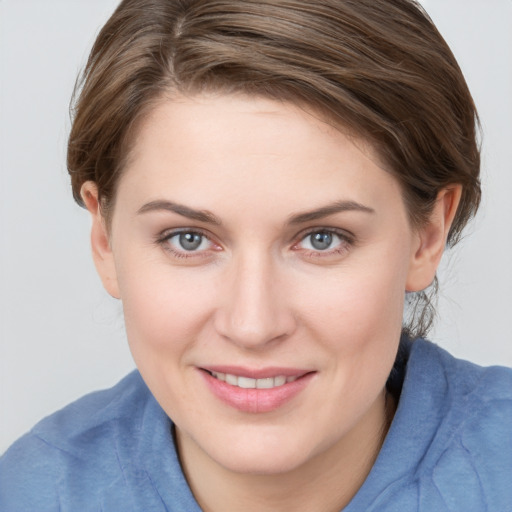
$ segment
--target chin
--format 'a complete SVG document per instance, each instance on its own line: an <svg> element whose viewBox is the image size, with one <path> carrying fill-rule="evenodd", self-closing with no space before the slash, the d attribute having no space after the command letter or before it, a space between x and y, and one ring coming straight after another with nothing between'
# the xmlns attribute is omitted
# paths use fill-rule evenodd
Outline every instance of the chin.
<svg viewBox="0 0 512 512"><path fill-rule="evenodd" d="M256 453L252 450L241 453L233 454L228 457L223 456L221 460L216 461L229 471L241 474L264 475L272 475L288 473L297 469L305 463L305 458L298 448L294 453L288 453L281 450L276 457L276 453Z"/></svg>
<svg viewBox="0 0 512 512"><path fill-rule="evenodd" d="M231 435L226 439L217 441L214 446L204 446L204 449L215 462L229 471L242 474L249 474L270 475L290 472L302 466L311 456L311 450L306 446L306 442L301 437L294 438L288 431L276 433L272 428L270 432L261 431L256 435L251 435L247 427L245 434L239 436Z"/></svg>

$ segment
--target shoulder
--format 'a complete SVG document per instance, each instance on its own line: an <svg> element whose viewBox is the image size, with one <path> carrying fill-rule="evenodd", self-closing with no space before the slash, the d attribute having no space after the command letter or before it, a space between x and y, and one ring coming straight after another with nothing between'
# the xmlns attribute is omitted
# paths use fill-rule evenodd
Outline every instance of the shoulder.
<svg viewBox="0 0 512 512"><path fill-rule="evenodd" d="M512 491L509 481L512 476L512 369L497 366L485 368L456 358L433 344L420 340L413 348L408 370L412 381L408 385L420 395L426 392L417 389L418 382L431 396L423 398L431 404L431 422L435 427L419 473L425 475L431 484L431 492L437 495L441 501L458 511L464 503L465 510L512 510Z"/></svg>
<svg viewBox="0 0 512 512"><path fill-rule="evenodd" d="M114 386L108 389L90 393L44 419L32 429L31 434L60 449L80 457L82 448L86 449L88 454L91 447L91 441L98 442L116 429L140 429L140 423L143 409L151 396L138 371L133 371Z"/></svg>
<svg viewBox="0 0 512 512"><path fill-rule="evenodd" d="M414 343L408 367L408 377L416 382L410 382L410 387L415 388L418 380L425 386L425 381L429 381L426 387L437 398L436 403L444 412L453 413L452 420L464 427L473 419L479 418L485 422L489 417L497 418L506 417L512 413L512 369L499 366L483 367L470 362L456 358L441 348L427 341L419 340Z"/></svg>
<svg viewBox="0 0 512 512"><path fill-rule="evenodd" d="M479 512L512 511L512 488L509 482L512 475L512 370L500 367L485 368L456 358L432 343L420 339L411 343L404 343L401 358L403 383L396 413L378 458L366 482L347 510L379 511L414 510L421 512Z"/></svg>
<svg viewBox="0 0 512 512"><path fill-rule="evenodd" d="M0 510L32 510L44 511L58 509L64 486L67 492L72 485L77 485L77 492L86 499L88 484L93 482L98 473L98 464L101 464L101 473L107 484L112 484L118 477L120 464L117 445L120 439L134 438L140 429L144 409L151 396L138 373L133 372L112 388L87 395L41 421L27 434L14 443L0 459Z"/></svg>
<svg viewBox="0 0 512 512"><path fill-rule="evenodd" d="M509 386L512 382L512 369L507 367L499 366L492 366L484 367L462 359L457 358L439 346L431 342L420 339L413 343L411 353L414 358L425 367L436 366L440 366L443 370L449 383L459 383L463 385L462 391L471 391L478 390L481 396L487 396L502 395L510 399L512 396L512 391ZM504 387L500 384L506 384Z"/></svg>

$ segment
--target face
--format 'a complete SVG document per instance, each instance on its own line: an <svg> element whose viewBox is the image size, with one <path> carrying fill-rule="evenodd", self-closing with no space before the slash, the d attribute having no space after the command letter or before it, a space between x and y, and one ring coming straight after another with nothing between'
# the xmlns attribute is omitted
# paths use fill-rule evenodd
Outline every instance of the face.
<svg viewBox="0 0 512 512"><path fill-rule="evenodd" d="M220 95L164 100L142 124L131 159L119 184L108 246L97 251L96 262L108 291L122 299L129 343L135 362L153 394L176 425L180 444L233 471L267 473L289 471L325 454L344 447L377 425L382 409L384 387L398 348L405 291L422 271L418 256L425 244L420 235L410 228L399 185L393 176L381 169L370 147L347 136L295 106L270 100Z"/></svg>

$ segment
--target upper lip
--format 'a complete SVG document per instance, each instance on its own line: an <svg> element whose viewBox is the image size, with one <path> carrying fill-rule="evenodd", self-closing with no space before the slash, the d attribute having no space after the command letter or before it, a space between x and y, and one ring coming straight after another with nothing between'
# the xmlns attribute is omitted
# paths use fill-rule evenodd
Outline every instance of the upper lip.
<svg viewBox="0 0 512 512"><path fill-rule="evenodd" d="M286 367L273 367L259 368L257 369L240 366L224 365L212 365L210 366L202 366L201 369L210 372L221 373L235 375L239 377L244 377L258 379L272 378L277 376L292 377L296 377L298 378L312 371L308 369L302 369Z"/></svg>

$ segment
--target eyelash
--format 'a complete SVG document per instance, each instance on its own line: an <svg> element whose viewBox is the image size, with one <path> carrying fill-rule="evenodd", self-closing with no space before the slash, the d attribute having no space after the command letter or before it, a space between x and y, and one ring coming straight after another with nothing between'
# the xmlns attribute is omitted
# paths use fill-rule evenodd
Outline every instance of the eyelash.
<svg viewBox="0 0 512 512"><path fill-rule="evenodd" d="M161 246L167 251L171 253L174 257L182 259L194 258L207 256L204 251L187 251L184 249L180 251L173 248L171 244L169 243L171 239L180 235L185 234L198 235L209 241L212 244L210 237L205 233L198 229L186 229L167 231L161 234L156 241L157 244Z"/></svg>
<svg viewBox="0 0 512 512"><path fill-rule="evenodd" d="M303 251L309 256L315 258L330 257L346 253L355 243L353 235L345 231L334 228L325 228L311 228L306 231L301 232L296 238L298 242L294 242L291 248L295 251ZM182 259L205 257L209 256L207 253L208 249L197 251L176 250L169 242L175 237L184 234L198 235L209 241L210 244L214 244L206 233L199 229L185 229L172 230L164 232L156 239L156 243L177 258ZM322 234L333 235L339 239L339 244L333 249L321 250L301 249L297 246L314 234Z"/></svg>
<svg viewBox="0 0 512 512"><path fill-rule="evenodd" d="M298 241L292 245L292 250L302 250L297 246L315 234L322 234L333 235L339 239L339 243L335 248L323 250L317 249L302 249L307 253L309 257L318 258L326 258L345 254L355 244L355 240L352 234L342 230L334 228L316 227L318 228L309 229L297 235Z"/></svg>

